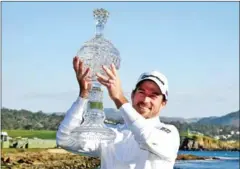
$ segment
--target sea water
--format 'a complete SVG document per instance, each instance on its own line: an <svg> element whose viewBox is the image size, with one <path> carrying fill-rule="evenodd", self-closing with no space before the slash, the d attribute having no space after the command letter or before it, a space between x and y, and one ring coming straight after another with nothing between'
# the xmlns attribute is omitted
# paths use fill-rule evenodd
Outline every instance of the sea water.
<svg viewBox="0 0 240 169"><path fill-rule="evenodd" d="M198 156L211 157L217 157L220 159L218 160L188 160L176 161L174 168L175 169L239 169L239 158L240 152L238 151L231 152L229 151L179 151L179 154L190 154Z"/></svg>

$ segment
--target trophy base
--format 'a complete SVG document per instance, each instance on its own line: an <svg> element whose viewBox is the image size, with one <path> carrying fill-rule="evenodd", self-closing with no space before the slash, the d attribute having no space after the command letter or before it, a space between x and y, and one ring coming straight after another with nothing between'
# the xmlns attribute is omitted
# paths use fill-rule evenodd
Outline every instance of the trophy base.
<svg viewBox="0 0 240 169"><path fill-rule="evenodd" d="M110 129L102 127L96 126L82 126L77 128L76 127L75 131L78 136L79 140L89 140L94 141L94 140L102 142L103 141L113 141L116 137L116 136L115 132Z"/></svg>

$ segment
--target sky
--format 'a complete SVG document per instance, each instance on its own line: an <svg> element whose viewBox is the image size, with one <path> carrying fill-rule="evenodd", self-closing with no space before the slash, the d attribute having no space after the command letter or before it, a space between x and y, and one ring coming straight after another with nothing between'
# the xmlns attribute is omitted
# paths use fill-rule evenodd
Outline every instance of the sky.
<svg viewBox="0 0 240 169"><path fill-rule="evenodd" d="M104 37L112 42L120 52L121 58L121 65L118 71L124 91L128 97L141 73L153 70L161 71L168 79L169 85L169 100L167 105L161 113L162 116L191 118L196 117L221 116L231 112L239 110L239 2L233 2L2 2L2 107L13 109L26 109L34 112L41 111L48 113L57 112L66 112L78 97L79 89L72 66L72 59L84 43L95 36L95 22L93 16L93 10L97 8L103 8L109 11L110 15L104 30ZM103 102L105 108L116 108L110 99L105 89Z"/></svg>

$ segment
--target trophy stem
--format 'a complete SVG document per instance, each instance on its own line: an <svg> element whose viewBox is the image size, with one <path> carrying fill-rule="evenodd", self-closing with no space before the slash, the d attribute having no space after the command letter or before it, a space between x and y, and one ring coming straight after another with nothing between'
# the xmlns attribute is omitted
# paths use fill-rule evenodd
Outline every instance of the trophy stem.
<svg viewBox="0 0 240 169"><path fill-rule="evenodd" d="M94 80L93 81L93 85L91 90L90 91L89 96L89 100L87 110L83 115L83 122L80 127L75 129L78 133L78 137L83 141L83 140L92 141L94 140L98 142L107 141L112 141L114 140L116 136L114 132L110 129L106 128L105 124L104 123L105 115L103 109L103 90L102 85L98 82Z"/></svg>
<svg viewBox="0 0 240 169"><path fill-rule="evenodd" d="M103 90L101 84L95 81L93 84L92 88L90 91L89 95L89 99L87 111L83 116L85 124L85 125L102 126L104 121L105 117L103 110Z"/></svg>
<svg viewBox="0 0 240 169"><path fill-rule="evenodd" d="M99 22L99 23L96 24L96 36L98 37L103 36L104 24L103 24Z"/></svg>

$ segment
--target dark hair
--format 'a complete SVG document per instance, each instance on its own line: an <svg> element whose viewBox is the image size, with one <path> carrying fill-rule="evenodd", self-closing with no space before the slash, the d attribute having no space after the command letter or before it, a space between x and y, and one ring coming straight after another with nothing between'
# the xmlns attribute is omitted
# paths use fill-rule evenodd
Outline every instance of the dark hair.
<svg viewBox="0 0 240 169"><path fill-rule="evenodd" d="M144 81L140 81L140 82L136 84L136 86L134 90L132 90L132 94L135 94L140 85L145 81L143 80Z"/></svg>

